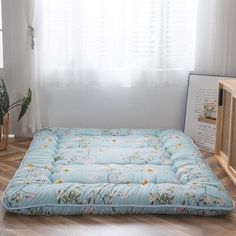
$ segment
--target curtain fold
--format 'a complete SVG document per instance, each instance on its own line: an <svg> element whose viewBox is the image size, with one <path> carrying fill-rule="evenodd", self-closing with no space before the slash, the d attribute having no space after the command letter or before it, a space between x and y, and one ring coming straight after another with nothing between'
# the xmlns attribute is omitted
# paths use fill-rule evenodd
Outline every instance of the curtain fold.
<svg viewBox="0 0 236 236"><path fill-rule="evenodd" d="M36 0L24 0L24 9L26 25L25 32L25 38L24 53L23 62L24 60L23 81L22 86L24 89L24 93L26 93L28 88L31 88L32 92L32 101L26 116L20 123L18 130L18 132L25 134L25 135L30 134L36 131L42 127L41 124L40 108L39 99L39 88L38 84L37 65L37 60L36 53L37 55L35 44L35 31L34 27L36 18L37 2Z"/></svg>
<svg viewBox="0 0 236 236"><path fill-rule="evenodd" d="M236 0L198 0L198 11L196 41L195 72L198 73L227 76L236 76L236 29Z"/></svg>

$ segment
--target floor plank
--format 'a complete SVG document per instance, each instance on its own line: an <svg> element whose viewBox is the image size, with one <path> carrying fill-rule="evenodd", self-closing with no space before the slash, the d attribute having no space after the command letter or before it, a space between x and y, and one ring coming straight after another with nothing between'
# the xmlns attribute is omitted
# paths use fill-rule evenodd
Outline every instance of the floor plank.
<svg viewBox="0 0 236 236"><path fill-rule="evenodd" d="M111 235L113 236L120 235L124 236L129 235L141 236L154 235L169 236L167 235L180 236L208 236L212 235L221 236L231 236L236 235L236 209L230 214L225 216L211 217L185 216L151 215L114 216L49 216L24 216L6 213L2 207L0 207L0 236L27 236L50 235L55 236L66 235L87 235L102 236ZM19 166L22 159L31 141L30 139L18 139L15 141L11 141L8 150L0 152L0 198L5 188ZM213 155L208 153L202 153L215 173L236 202L236 188L216 161Z"/></svg>

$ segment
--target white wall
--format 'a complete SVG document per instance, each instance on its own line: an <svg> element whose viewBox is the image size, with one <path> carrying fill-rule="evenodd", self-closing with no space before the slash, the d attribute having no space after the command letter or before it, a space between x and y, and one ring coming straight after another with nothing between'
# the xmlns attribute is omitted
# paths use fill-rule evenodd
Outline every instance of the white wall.
<svg viewBox="0 0 236 236"><path fill-rule="evenodd" d="M67 88L63 90L58 88L48 88L43 92L41 89L41 103L44 126L65 127L105 127L109 128L116 127L145 128L178 128L183 129L185 112L186 97L187 79L179 84L167 87L137 88L121 88L109 89L103 88L97 89L91 88L85 89L79 88ZM14 97L18 97L23 94L22 83L24 74L23 69L23 40L25 29L22 4L23 0L3 0L4 22L5 25L11 27L10 34L5 35L5 46L8 59L9 72L7 76L12 83L11 90L14 91ZM14 132L21 135L17 130L16 120L14 117Z"/></svg>

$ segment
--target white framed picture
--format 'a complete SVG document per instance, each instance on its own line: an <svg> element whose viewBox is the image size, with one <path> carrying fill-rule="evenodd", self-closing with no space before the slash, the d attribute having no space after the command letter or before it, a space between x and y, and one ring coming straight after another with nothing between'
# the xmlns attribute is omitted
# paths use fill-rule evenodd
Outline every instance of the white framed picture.
<svg viewBox="0 0 236 236"><path fill-rule="evenodd" d="M216 127L217 112L218 96L218 86L219 80L232 79L236 79L231 77L217 76L190 74L189 78L188 91L186 111L184 132L191 137L199 148L199 149L203 151L214 152L215 147Z"/></svg>

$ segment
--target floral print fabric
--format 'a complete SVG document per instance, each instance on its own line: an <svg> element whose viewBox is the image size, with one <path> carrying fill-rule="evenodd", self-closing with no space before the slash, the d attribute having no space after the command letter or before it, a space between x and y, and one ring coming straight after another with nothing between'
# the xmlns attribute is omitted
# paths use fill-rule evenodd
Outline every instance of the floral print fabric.
<svg viewBox="0 0 236 236"><path fill-rule="evenodd" d="M144 129L135 130L129 129L59 129L45 129L40 131L35 135L31 145L20 167L8 186L3 197L3 205L7 211L24 214L57 214L64 215L87 214L139 214L143 213L154 214L176 214L215 215L226 214L233 209L232 199L213 173L190 138L178 130L166 130Z"/></svg>

